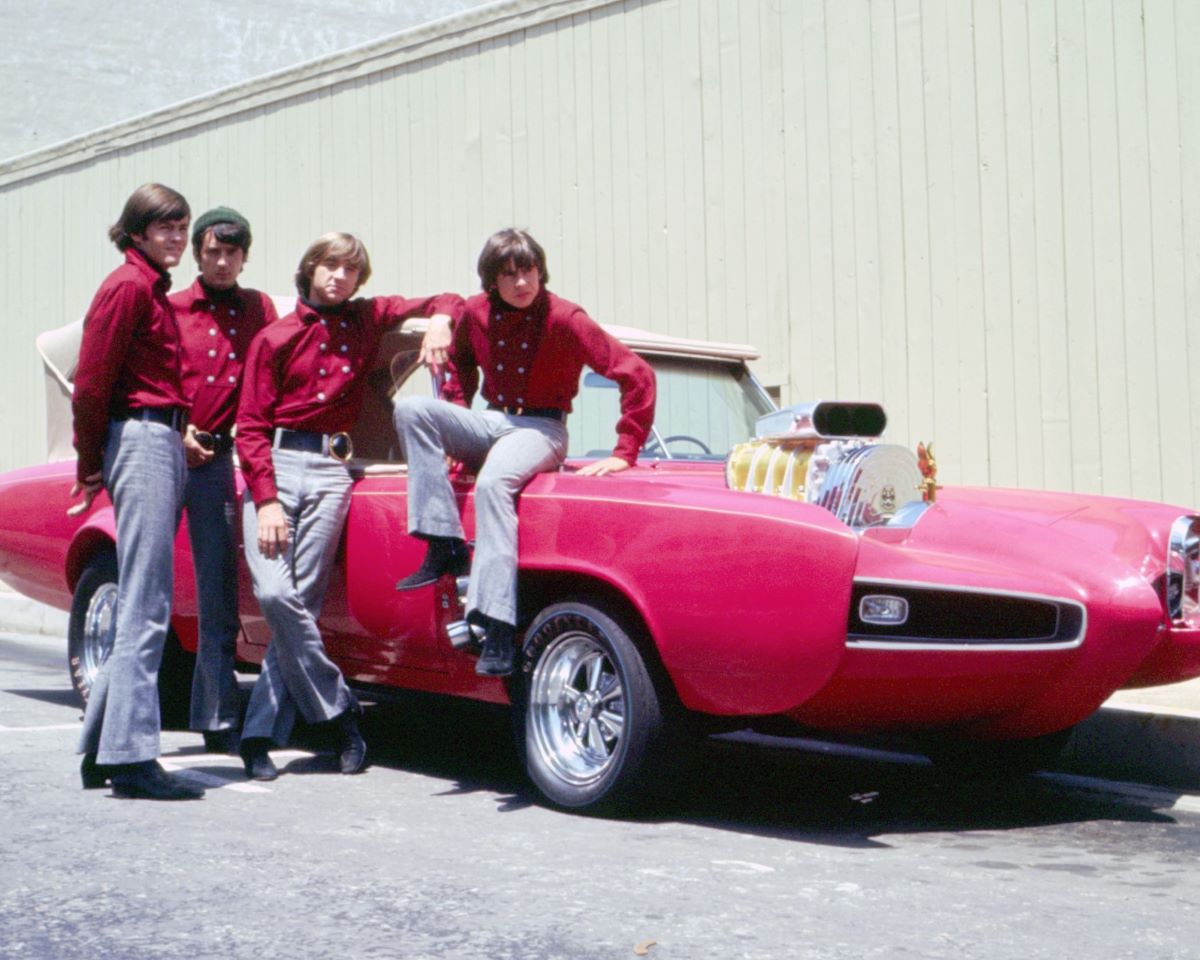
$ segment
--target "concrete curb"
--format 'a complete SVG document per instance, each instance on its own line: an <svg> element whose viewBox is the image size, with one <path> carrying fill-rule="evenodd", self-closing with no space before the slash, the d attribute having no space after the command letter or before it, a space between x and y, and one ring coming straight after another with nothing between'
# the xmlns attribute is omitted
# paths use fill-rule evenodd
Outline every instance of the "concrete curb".
<svg viewBox="0 0 1200 960"><path fill-rule="evenodd" d="M23 596L0 584L0 631L30 634L42 634L65 637L68 629L68 613Z"/></svg>
<svg viewBox="0 0 1200 960"><path fill-rule="evenodd" d="M1064 773L1144 784L1186 792L1200 792L1200 679L1169 687L1119 693L1094 715L1078 726L1053 769ZM34 601L0 585L0 631L66 637L68 613Z"/></svg>
<svg viewBox="0 0 1200 960"><path fill-rule="evenodd" d="M1053 769L1064 772L1171 788L1186 792L1200 791L1200 715L1185 708L1142 707L1110 703L1076 727L1069 742Z"/></svg>

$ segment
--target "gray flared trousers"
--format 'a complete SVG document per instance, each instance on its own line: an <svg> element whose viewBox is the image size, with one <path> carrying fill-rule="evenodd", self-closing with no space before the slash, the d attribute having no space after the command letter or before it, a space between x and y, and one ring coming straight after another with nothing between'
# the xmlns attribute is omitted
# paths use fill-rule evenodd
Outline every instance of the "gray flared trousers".
<svg viewBox="0 0 1200 960"><path fill-rule="evenodd" d="M171 617L174 540L180 517L186 467L180 433L164 424L130 419L110 421L103 460L103 480L114 508L117 537L118 588L114 645L91 690L78 746L79 753L96 753L101 765L129 764L159 757L161 724L157 679Z"/></svg>
<svg viewBox="0 0 1200 960"><path fill-rule="evenodd" d="M237 608L237 563L235 534L238 512L231 451L217 455L206 464L188 469L184 492L184 500L195 573L199 621L199 642L191 692L190 729L202 731L228 729L238 726L241 705L235 672L236 643L240 627Z"/></svg>
<svg viewBox="0 0 1200 960"><path fill-rule="evenodd" d="M476 533L466 608L510 624L517 624L517 583L518 530L516 500L521 489L536 474L556 469L567 455L567 432L564 423L550 418L513 415L497 411L473 411L445 401L422 397L405 397L396 403L395 426L408 464L408 533L462 538L464 534L445 459L447 454L477 472L475 492Z"/></svg>
<svg viewBox="0 0 1200 960"><path fill-rule="evenodd" d="M259 676L253 688L242 733L243 739L269 738L279 745L286 745L298 711L310 724L334 719L356 703L338 667L328 658L317 623L349 506L352 482L344 463L321 454L275 449L273 455L276 488L286 517L289 539L285 552L271 559L263 555L257 547L257 509L247 490L243 505L243 531L246 557L258 602L272 634Z"/></svg>

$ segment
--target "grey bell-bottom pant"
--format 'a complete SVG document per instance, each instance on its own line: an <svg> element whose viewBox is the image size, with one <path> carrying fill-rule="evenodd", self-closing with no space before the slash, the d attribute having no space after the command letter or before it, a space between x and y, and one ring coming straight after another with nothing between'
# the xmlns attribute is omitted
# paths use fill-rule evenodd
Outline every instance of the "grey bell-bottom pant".
<svg viewBox="0 0 1200 960"><path fill-rule="evenodd" d="M114 644L110 656L102 667L91 690L78 746L79 753L95 753L98 764L115 765L153 760L159 756L161 723L157 679L171 617L174 540L180 517L186 467L181 435L168 426L148 421L114 420L109 425L103 461L103 480L114 508L117 534L118 587Z"/></svg>
<svg viewBox="0 0 1200 960"><path fill-rule="evenodd" d="M476 538L468 588L467 609L513 625L517 622L517 582L518 528L516 497L534 475L556 469L567 455L567 432L564 423L550 418L513 415L498 411L474 411L438 399L407 396L396 403L395 423L408 465L408 532L441 537L465 537L445 460L446 454L477 471L475 490Z"/></svg>
<svg viewBox="0 0 1200 960"><path fill-rule="evenodd" d="M253 581L255 595L272 634L249 704L241 738L269 738L279 745L286 745L298 711L310 724L330 720L345 712L356 702L337 666L328 658L317 623L350 502L352 480L344 463L321 454L279 449L272 450L278 496L284 510L290 537L283 554L269 559L257 549L257 509L247 490L243 503L243 529L246 559Z"/></svg>
<svg viewBox="0 0 1200 960"><path fill-rule="evenodd" d="M240 720L241 702L235 674L236 643L240 628L237 607L237 563L235 525L239 520L231 451L217 455L206 464L188 469L184 490L184 500L195 573L199 621L199 643L191 691L190 728L199 732L235 728Z"/></svg>

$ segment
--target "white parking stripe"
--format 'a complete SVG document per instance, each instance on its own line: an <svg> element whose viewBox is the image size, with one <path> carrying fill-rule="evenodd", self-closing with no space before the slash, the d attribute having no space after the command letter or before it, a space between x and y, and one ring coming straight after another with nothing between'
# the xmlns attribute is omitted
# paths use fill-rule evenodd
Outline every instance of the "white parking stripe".
<svg viewBox="0 0 1200 960"><path fill-rule="evenodd" d="M73 730L77 731L81 728L79 721L68 724L63 724L36 726L21 726L23 727L9 726L0 724L0 733L5 732L25 732Z"/></svg>
<svg viewBox="0 0 1200 960"><path fill-rule="evenodd" d="M206 788L215 789L226 789L234 792L262 794L271 794L273 790L259 784L237 779L223 777L205 771L193 770L180 766L173 762L159 759L161 765L166 771L178 773L185 779L197 783Z"/></svg>
<svg viewBox="0 0 1200 960"><path fill-rule="evenodd" d="M258 783L242 780L240 771L228 778L212 772L190 769L188 765L226 761L231 764L238 763L237 759L225 754L198 753L200 754L182 754L159 758L160 765L167 771L180 773L183 777L207 788L228 790L241 793L268 794L273 792L270 788ZM273 758L285 762L297 759L309 759L316 755L310 752L297 750L272 751Z"/></svg>

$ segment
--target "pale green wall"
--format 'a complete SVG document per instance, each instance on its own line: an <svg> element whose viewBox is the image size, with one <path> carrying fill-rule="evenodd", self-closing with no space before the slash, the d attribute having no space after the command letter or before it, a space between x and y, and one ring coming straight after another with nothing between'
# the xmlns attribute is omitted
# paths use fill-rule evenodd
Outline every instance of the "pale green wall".
<svg viewBox="0 0 1200 960"><path fill-rule="evenodd" d="M0 384L10 430L0 461L7 468L40 459L40 373L30 346L35 332L78 317L115 257L102 238L130 189L153 178L182 189L197 208L228 202L252 217L257 238L245 281L282 294L304 244L328 228L361 233L377 270L367 292L473 290L473 261L486 234L510 222L530 227L549 249L554 290L585 305L597 319L694 337L754 343L764 352L756 370L787 399L877 399L887 404L897 442L934 438L944 480L1128 494L1200 506L1200 119L1194 91L1200 89L1200 3L1137 0L920 0L643 0L633 3L520 1L457 21L121 128L17 169L0 167L0 222L9 350L0 359Z"/></svg>

